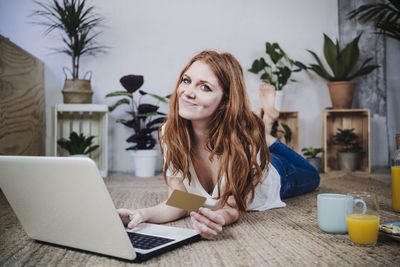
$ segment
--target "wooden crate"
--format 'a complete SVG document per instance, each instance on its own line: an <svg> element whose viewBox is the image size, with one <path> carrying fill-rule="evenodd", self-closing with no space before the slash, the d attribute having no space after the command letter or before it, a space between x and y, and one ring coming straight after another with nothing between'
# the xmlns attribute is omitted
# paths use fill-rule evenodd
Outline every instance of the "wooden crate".
<svg viewBox="0 0 400 267"><path fill-rule="evenodd" d="M333 137L336 133L338 128L345 129L350 129L355 128L354 132L359 136L359 140L363 149L364 153L362 153L360 165L356 172L370 173L371 170L370 165L370 111L367 109L338 109L334 110L325 110L323 113L323 137L324 159L324 168L325 172L329 172L339 170L336 153L340 148L340 146L333 144Z"/></svg>
<svg viewBox="0 0 400 267"><path fill-rule="evenodd" d="M292 132L292 136L291 141L287 145L294 150L299 153L299 113L296 111L280 111L280 115L278 119L278 122L286 124L290 128Z"/></svg>
<svg viewBox="0 0 400 267"><path fill-rule="evenodd" d="M93 140L93 145L99 145L99 148L90 154L90 156L96 163L100 171L100 174L104 177L108 176L107 157L107 146L108 142L107 138L108 124L108 109L107 105L89 104L57 104L52 107L52 129L51 150L52 156L66 156L69 154L65 150L60 148L57 144L57 140L61 138L68 138L71 132L74 131L78 133L82 133L86 136L96 136Z"/></svg>

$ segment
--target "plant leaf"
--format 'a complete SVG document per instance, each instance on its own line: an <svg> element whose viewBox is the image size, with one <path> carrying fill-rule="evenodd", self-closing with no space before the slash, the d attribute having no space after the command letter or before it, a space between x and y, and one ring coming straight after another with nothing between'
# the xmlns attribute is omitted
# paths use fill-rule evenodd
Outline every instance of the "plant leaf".
<svg viewBox="0 0 400 267"><path fill-rule="evenodd" d="M320 76L325 79L329 81L333 81L333 77L327 72L318 56L313 51L309 50L306 50L314 57L318 64L310 64L310 66L309 68L315 72Z"/></svg>
<svg viewBox="0 0 400 267"><path fill-rule="evenodd" d="M131 95L133 94L125 91L116 91L111 93L110 93L105 96L107 99L107 97L122 96L126 96L132 98L133 96Z"/></svg>
<svg viewBox="0 0 400 267"><path fill-rule="evenodd" d="M112 112L114 109L123 104L128 104L128 105L130 104L130 100L125 98L118 100L114 105L110 106L109 106L108 110L109 108L109 112Z"/></svg>
<svg viewBox="0 0 400 267"><path fill-rule="evenodd" d="M339 71L338 58L339 57L338 50L338 46L336 46L330 38L325 34L324 35L324 55L326 60L334 75L334 76L338 76Z"/></svg>
<svg viewBox="0 0 400 267"><path fill-rule="evenodd" d="M346 46L340 53L340 55L338 59L338 63L340 67L339 71L337 75L335 75L336 80L344 81L345 80L349 80L348 76L358 62L360 53L359 51L358 44L361 34L360 34L356 37L349 43Z"/></svg>
<svg viewBox="0 0 400 267"><path fill-rule="evenodd" d="M121 76L120 82L122 85L128 92L133 93L137 90L143 85L144 81L144 79L142 75L126 75L122 77Z"/></svg>

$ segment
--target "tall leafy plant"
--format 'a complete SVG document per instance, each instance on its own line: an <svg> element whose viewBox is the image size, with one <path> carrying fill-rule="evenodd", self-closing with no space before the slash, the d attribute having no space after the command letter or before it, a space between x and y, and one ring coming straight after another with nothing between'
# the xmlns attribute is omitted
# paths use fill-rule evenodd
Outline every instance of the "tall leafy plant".
<svg viewBox="0 0 400 267"><path fill-rule="evenodd" d="M368 4L362 5L348 13L348 19L352 19L356 18L363 23L371 22L377 30L377 33L400 41L400 0L388 0L388 3L380 3Z"/></svg>
<svg viewBox="0 0 400 267"><path fill-rule="evenodd" d="M60 31L63 47L54 49L55 52L66 54L71 57L71 74L73 79L79 79L80 60L82 56L93 56L99 53L105 52L106 46L98 45L95 41L95 39L100 33L95 31L101 25L104 19L95 13L94 6L88 6L85 0L52 0L44 2L37 0L33 0L39 9L33 12L32 16L39 18L35 23L46 27L44 34L47 35L55 30Z"/></svg>
<svg viewBox="0 0 400 267"><path fill-rule="evenodd" d="M284 50L280 47L278 43L272 43L266 42L266 51L265 51L268 56L267 61L262 57L253 61L251 68L247 71L257 74L261 73L260 80L275 86L276 90L282 90L286 84L290 81L296 81L290 78L293 72L298 72L307 67L300 62L296 61L289 58Z"/></svg>
<svg viewBox="0 0 400 267"><path fill-rule="evenodd" d="M167 103L168 96L164 97L153 94L151 94L139 89L144 83L144 79L142 75L126 75L121 78L120 82L126 91L117 91L107 94L105 98L114 97L122 97L109 107L110 112L114 111L117 107L124 105L128 105L128 109L126 112L129 116L127 120L125 118L117 120L117 122L133 129L133 133L126 141L129 143L134 143L135 145L129 147L125 150L151 149L155 147L156 141L151 132L157 131L159 127L164 121L166 117L166 114L158 111L159 107L158 105L148 104L141 103L144 96L150 96L154 98L159 102ZM138 91L139 94L133 94Z"/></svg>
<svg viewBox="0 0 400 267"><path fill-rule="evenodd" d="M323 50L325 59L329 66L332 74L325 68L322 62L315 52L307 50L314 58L317 62L315 64L311 64L306 68L310 69L323 78L329 81L350 81L357 77L365 75L371 72L380 66L376 65L367 65L373 58L367 58L357 69L356 66L360 57L360 53L358 44L361 34L356 37L342 49L340 48L338 40L336 40L336 44L324 33L324 45Z"/></svg>

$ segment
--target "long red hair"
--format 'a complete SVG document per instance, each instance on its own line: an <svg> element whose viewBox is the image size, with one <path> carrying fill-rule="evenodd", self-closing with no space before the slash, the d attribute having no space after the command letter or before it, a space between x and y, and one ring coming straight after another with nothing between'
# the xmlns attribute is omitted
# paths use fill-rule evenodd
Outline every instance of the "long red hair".
<svg viewBox="0 0 400 267"><path fill-rule="evenodd" d="M169 167L175 175L180 172L191 181L189 166L190 159L195 160L195 156L192 152L193 142L193 132L190 121L179 116L177 90L182 80L183 75L195 61L201 61L208 64L218 79L224 91L224 96L209 125L209 133L206 147L210 152L210 160L217 156L220 162L220 167L218 171L218 189L220 189L222 175L226 174L226 182L222 192L218 191L223 206L227 203L229 196L234 196L238 209L241 214L245 213L249 195L251 202L254 198L255 186L261 181L263 171L268 167L269 157L269 152L265 137L265 130L263 121L252 112L249 104L241 66L237 60L229 53L218 53L214 51L203 51L192 58L182 71L170 100L170 110L164 128L163 135L159 134L160 147L165 159L164 166L164 176L166 180L166 172ZM163 149L164 144L167 149Z"/></svg>

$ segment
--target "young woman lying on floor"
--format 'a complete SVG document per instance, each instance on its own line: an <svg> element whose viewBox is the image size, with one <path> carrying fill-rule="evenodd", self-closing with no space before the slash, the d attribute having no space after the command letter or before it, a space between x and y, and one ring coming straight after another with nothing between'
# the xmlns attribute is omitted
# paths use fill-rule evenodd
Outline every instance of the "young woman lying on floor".
<svg viewBox="0 0 400 267"><path fill-rule="evenodd" d="M274 107L275 89L272 85L264 84L259 87L259 94L263 107L255 115L250 109L241 67L237 60L229 53L218 53L214 51L203 51L190 60L180 75L170 102L170 111L167 119L158 133L164 159L164 175L168 188L168 197L176 189L207 197L205 205L196 212L190 212L192 224L202 237L212 239L222 231L224 226L235 222L249 210L264 210L286 206L282 199L313 191L318 187L320 179L318 171L299 155L270 134L273 123L280 114ZM186 211L166 205L165 201L153 207L131 210L123 208L118 210L121 219L128 228L132 228L142 222L163 223L175 220L187 215Z"/></svg>

